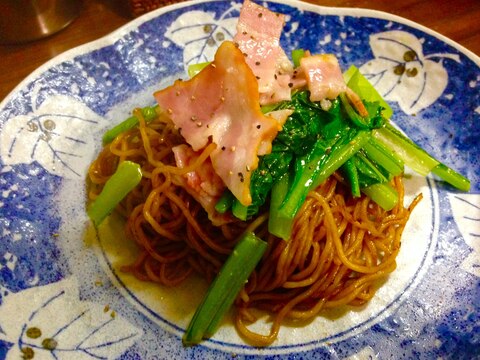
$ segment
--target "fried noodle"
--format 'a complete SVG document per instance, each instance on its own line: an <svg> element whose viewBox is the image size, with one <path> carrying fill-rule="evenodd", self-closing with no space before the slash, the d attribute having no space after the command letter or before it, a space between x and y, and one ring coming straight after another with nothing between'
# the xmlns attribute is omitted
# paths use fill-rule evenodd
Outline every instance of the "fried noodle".
<svg viewBox="0 0 480 360"><path fill-rule="evenodd" d="M94 199L122 160L130 160L141 164L143 176L141 183L124 200L117 210L126 218L126 235L137 243L140 252L136 259L122 269L132 273L140 280L156 282L164 286L176 286L194 272L211 282L230 253L239 235L246 230L251 230L269 243L268 249L236 301L235 325L239 333L254 346L267 346L276 339L282 322L288 319L301 322L314 318L326 309L363 305L371 299L382 282L396 267L396 259L401 246L401 235L412 210L421 199L421 194L406 209L403 205L404 197L402 178L396 176L391 183L399 195L398 205L390 211L385 211L367 197L353 198L340 175L335 174L309 194L295 220L291 240L285 241L268 234L268 211L264 212L249 222L235 221L218 227L211 224L204 210L175 179L201 166L215 148L214 144L208 145L197 160L185 169L176 167L172 147L185 142L168 118L161 116L147 124L139 111L135 110L140 126L121 134L110 144L105 147L89 169L90 190L89 198ZM273 316L270 334L258 334L248 328L257 319L258 310L265 310Z"/></svg>

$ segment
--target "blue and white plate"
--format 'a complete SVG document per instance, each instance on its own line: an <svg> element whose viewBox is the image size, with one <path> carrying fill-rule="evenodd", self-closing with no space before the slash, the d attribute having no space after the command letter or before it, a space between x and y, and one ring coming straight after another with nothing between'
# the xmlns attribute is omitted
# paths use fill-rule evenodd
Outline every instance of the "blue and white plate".
<svg viewBox="0 0 480 360"><path fill-rule="evenodd" d="M480 146L480 58L433 31L398 17L370 10L325 8L299 2L263 3L274 11L289 14L281 43L287 53L295 47L336 54L344 70L354 63L377 87L394 109L393 120L402 130L440 160L469 177L473 185L469 193L460 193L432 177L424 179L410 173L406 181L407 201L420 192L425 196L405 230L397 268L368 306L322 317L298 327L288 324L281 329L277 342L263 350L245 345L227 318L215 337L192 349L181 346L181 336L206 285L197 278L174 290L135 280L119 268L131 260L135 247L123 238L120 222L110 219L108 229L100 241L89 231L85 209L85 183L87 167L99 150L104 130L127 117L133 107L153 104L152 92L185 76L188 64L211 60L219 41L232 38L241 5L238 1L193 1L165 7L136 20L111 35L65 53L42 66L18 86L0 105L0 358L69 359L132 359L281 358L302 359L472 358L480 354ZM259 331L266 331L268 318L255 325Z"/></svg>

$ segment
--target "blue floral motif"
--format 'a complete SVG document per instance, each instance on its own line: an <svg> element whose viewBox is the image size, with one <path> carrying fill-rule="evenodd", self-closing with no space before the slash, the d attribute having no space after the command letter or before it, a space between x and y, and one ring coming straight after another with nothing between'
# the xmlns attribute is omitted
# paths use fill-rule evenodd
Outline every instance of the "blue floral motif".
<svg viewBox="0 0 480 360"><path fill-rule="evenodd" d="M422 45L419 39L408 32L396 30L375 34L370 37L370 45L375 58L361 67L361 72L367 77L386 100L396 101L404 113L415 114L434 103L443 94L448 82L448 73L441 63L431 60L435 58L442 59L448 58L459 62L459 54L436 54L424 55Z"/></svg>
<svg viewBox="0 0 480 360"><path fill-rule="evenodd" d="M135 342L142 332L123 319L112 309L107 306L79 301L76 282L71 280L63 280L53 284L9 294L0 310L0 314L5 318L9 311L15 310L15 318L2 321L2 332L0 337L9 348L8 356L12 358L19 357L63 359L81 358L86 359L113 359L122 353Z"/></svg>
<svg viewBox="0 0 480 360"><path fill-rule="evenodd" d="M198 11L193 11L185 13L178 17L167 29L165 36L177 45L183 48L183 61L186 71L190 65L211 61L213 59L215 52L221 42L225 40L229 40L234 37L240 9L240 4L233 4L233 6L226 11L216 20L210 12Z"/></svg>
<svg viewBox="0 0 480 360"><path fill-rule="evenodd" d="M453 216L465 241L466 244L471 248L471 252L465 255L461 265L464 270L480 278L480 194L452 194L449 196L452 209Z"/></svg>

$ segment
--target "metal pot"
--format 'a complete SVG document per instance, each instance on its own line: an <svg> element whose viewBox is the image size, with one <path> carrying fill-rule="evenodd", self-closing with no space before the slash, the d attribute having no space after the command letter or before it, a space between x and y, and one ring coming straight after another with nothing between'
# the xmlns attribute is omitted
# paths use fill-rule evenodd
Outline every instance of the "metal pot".
<svg viewBox="0 0 480 360"><path fill-rule="evenodd" d="M82 4L80 0L0 0L0 42L6 44L20 43L34 40L48 36L57 32L65 27L69 24L79 15Z"/></svg>

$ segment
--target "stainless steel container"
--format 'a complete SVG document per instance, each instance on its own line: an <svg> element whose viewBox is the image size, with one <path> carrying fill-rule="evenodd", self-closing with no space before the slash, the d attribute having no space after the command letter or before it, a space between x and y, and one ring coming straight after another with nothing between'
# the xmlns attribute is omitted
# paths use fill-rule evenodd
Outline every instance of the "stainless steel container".
<svg viewBox="0 0 480 360"><path fill-rule="evenodd" d="M57 32L65 27L69 24L79 15L82 5L80 0L0 0L0 43L9 44L26 42L45 37Z"/></svg>

